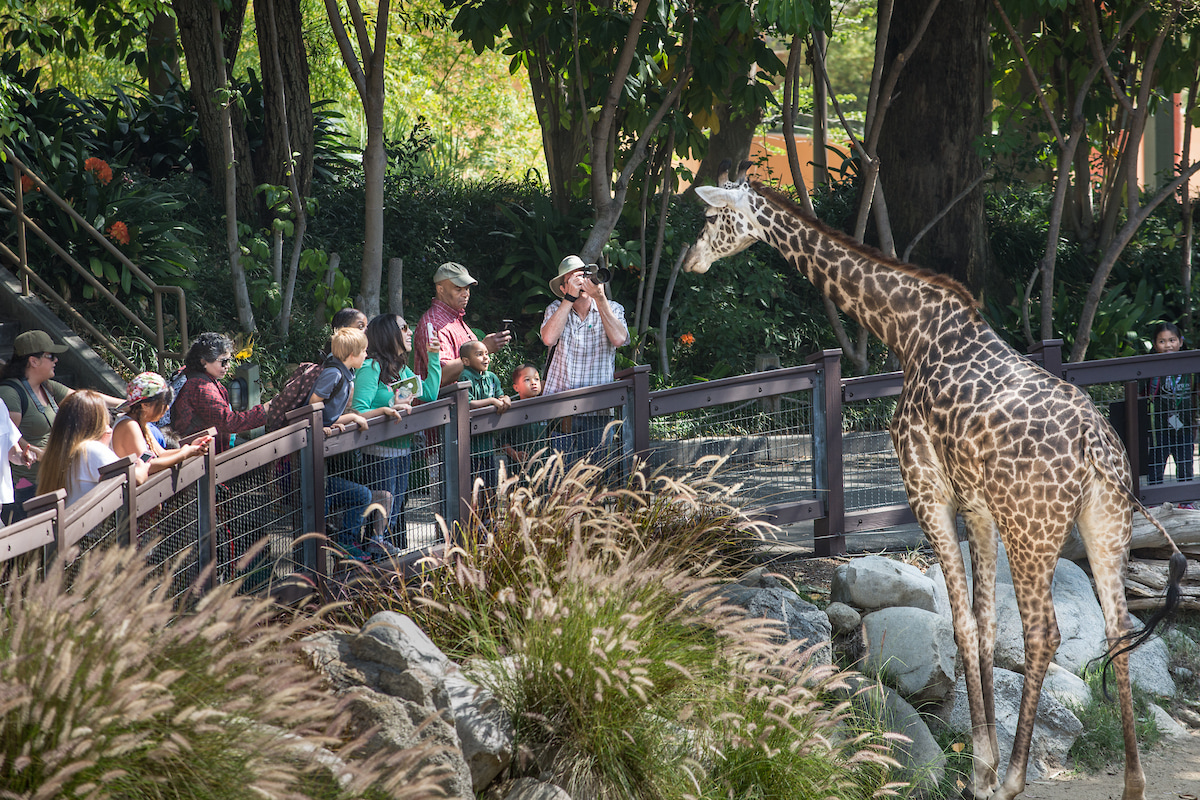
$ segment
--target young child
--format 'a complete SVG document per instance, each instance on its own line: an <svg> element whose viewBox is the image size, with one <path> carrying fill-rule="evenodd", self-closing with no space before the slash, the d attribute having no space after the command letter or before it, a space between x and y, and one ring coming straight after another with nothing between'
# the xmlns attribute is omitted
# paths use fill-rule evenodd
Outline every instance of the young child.
<svg viewBox="0 0 1200 800"><path fill-rule="evenodd" d="M161 463L163 467L172 466L199 452L188 448L166 449L155 434L154 424L163 416L173 399L173 392L168 382L159 373L145 372L136 376L127 384L126 401L115 410L125 413L113 424L112 449L119 458L130 454L150 464ZM202 436L192 444L206 445L211 437Z"/></svg>
<svg viewBox="0 0 1200 800"><path fill-rule="evenodd" d="M1162 482L1168 457L1174 460L1177 480L1184 481L1193 479L1193 465L1196 388L1193 375L1176 375L1152 378L1149 382L1148 393L1150 408L1150 440L1147 476L1149 484L1158 484ZM1167 353L1179 351L1183 344L1180 328L1171 323L1161 323L1152 331L1153 353Z"/></svg>
<svg viewBox="0 0 1200 800"><path fill-rule="evenodd" d="M470 341L460 347L459 356L464 366L461 378L470 382L470 408L494 407L497 413L502 413L511 407L511 400L506 395L497 376L488 370L491 355L482 341ZM492 488L496 485L496 469L493 434L482 434L472 437L471 446L472 473L483 480L485 487Z"/></svg>
<svg viewBox="0 0 1200 800"><path fill-rule="evenodd" d="M345 327L335 331L331 340L331 353L313 387L310 403L323 402L323 423L325 427L356 425L364 430L369 426L365 416L346 409L351 399L356 371L366 360L367 338L364 332L354 327ZM365 550L359 546L364 513L371 500L370 489L331 471L326 478L326 515L336 507L344 507L338 541L350 556L357 559L382 558L398 555L400 551L381 537L373 536L365 542ZM393 417L398 417L398 413L388 405L374 410Z"/></svg>
<svg viewBox="0 0 1200 800"><path fill-rule="evenodd" d="M509 460L510 465L525 465L530 455L544 444L546 425L535 422L508 429L504 434L502 448ZM542 387L539 369L534 364L526 362L515 368L512 374L512 388L516 392L518 401L540 396Z"/></svg>

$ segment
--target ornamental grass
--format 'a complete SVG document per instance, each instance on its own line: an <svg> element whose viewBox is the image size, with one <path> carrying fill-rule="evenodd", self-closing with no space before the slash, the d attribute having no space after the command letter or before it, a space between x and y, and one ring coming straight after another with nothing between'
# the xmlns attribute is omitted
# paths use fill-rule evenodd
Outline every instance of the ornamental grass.
<svg viewBox="0 0 1200 800"><path fill-rule="evenodd" d="M358 761L351 758L361 742L347 737L342 704L304 661L293 640L312 620L278 621L269 602L236 595L236 586L223 586L178 607L167 594L169 588L137 550L117 546L79 558L68 572L55 560L43 580L32 571L7 585L0 619L0 798L257 798L440 797L435 774L421 764L425 751L409 751Z"/></svg>
<svg viewBox="0 0 1200 800"><path fill-rule="evenodd" d="M378 582L346 612L361 616L388 607L407 614L477 681L492 691L515 721L517 754L505 778L533 777L558 784L575 800L669 800L691 798L855 799L894 793L902 787L888 781L894 764L883 734L862 730L847 701L847 673L814 664L806 644L782 644L779 623L750 616L725 601L719 587L744 572L768 532L741 516L729 492L713 483L703 469L679 479L636 471L619 489L602 488L599 469L581 463L568 469L553 455L532 472L502 481L489 526L473 519L441 557L427 560L417 584Z"/></svg>

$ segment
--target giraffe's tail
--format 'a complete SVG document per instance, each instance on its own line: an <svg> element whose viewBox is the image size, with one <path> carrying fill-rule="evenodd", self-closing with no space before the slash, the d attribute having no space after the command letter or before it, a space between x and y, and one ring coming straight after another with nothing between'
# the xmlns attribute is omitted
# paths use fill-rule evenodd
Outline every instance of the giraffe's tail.
<svg viewBox="0 0 1200 800"><path fill-rule="evenodd" d="M1159 625L1177 609L1182 593L1181 585L1187 571L1187 560L1161 522L1153 516L1128 485L1114 461L1114 454L1124 452L1123 445L1110 426L1105 426L1099 431L1095 431L1089 446L1090 459L1098 473L1125 497L1133 509L1139 512L1158 530L1173 552L1168 561L1168 578L1163 605L1151 615L1140 630L1129 631L1112 643L1104 655L1098 658L1103 659L1102 687L1107 697L1106 678L1113 659L1138 647L1151 637Z"/></svg>

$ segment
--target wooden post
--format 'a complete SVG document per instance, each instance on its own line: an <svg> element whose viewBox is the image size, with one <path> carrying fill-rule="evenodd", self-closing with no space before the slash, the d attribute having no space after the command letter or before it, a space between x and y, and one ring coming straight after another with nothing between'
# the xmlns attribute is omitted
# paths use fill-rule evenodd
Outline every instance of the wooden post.
<svg viewBox="0 0 1200 800"><path fill-rule="evenodd" d="M841 393L840 350L827 350L809 357L808 362L818 364L817 381L813 391L813 450L814 488L818 495L825 494L825 516L814 520L814 554L818 556L840 555L846 553L845 532L845 502L843 482L842 401Z"/></svg>

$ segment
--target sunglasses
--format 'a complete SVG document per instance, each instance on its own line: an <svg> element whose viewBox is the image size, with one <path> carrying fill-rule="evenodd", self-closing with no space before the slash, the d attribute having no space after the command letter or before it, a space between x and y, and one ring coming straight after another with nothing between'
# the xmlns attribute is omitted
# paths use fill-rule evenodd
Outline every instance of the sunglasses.
<svg viewBox="0 0 1200 800"><path fill-rule="evenodd" d="M52 353L46 352L39 355L39 357L45 359L49 359L56 363L59 361L59 355Z"/></svg>
<svg viewBox="0 0 1200 800"><path fill-rule="evenodd" d="M227 367L231 362L233 360L232 357L225 357L218 359L217 363L223 367Z"/></svg>

